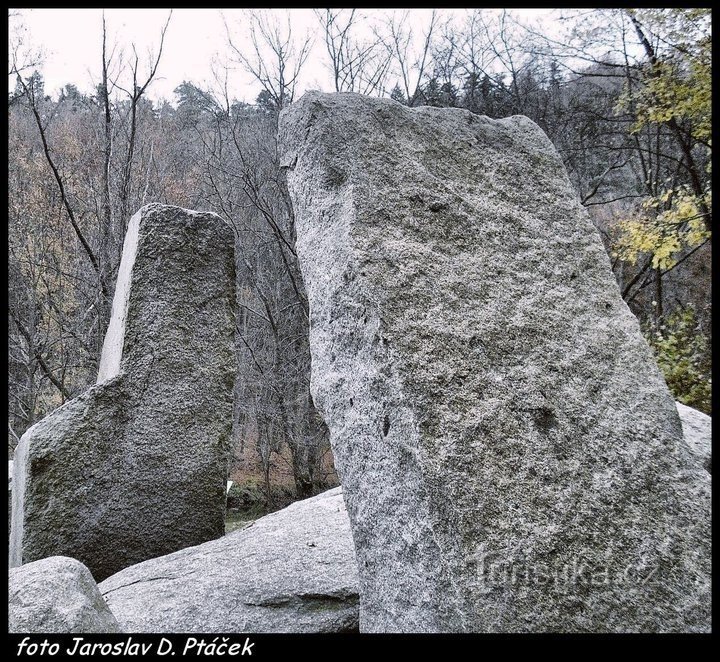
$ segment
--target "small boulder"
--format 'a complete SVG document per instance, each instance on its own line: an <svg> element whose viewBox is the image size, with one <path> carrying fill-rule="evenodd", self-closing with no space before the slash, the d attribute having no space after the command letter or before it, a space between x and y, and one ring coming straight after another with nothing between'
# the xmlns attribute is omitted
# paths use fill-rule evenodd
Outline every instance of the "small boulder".
<svg viewBox="0 0 720 662"><path fill-rule="evenodd" d="M122 632L117 621L105 602L88 568L77 560L61 556L53 556L9 570L9 633L117 633Z"/></svg>

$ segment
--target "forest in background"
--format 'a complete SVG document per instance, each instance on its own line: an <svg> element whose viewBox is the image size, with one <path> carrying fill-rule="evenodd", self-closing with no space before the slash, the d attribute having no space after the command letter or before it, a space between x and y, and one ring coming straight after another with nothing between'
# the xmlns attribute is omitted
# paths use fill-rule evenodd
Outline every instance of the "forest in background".
<svg viewBox="0 0 720 662"><path fill-rule="evenodd" d="M143 58L128 44L109 43L106 23L97 26L103 45L92 68L101 83L88 95L69 80L57 97L45 93L39 57L10 15L8 183L8 457L29 426L93 384L109 315L125 230L132 214L144 204L157 202L216 212L235 229L237 272L237 373L234 416L235 478L258 492L270 508L336 484L327 430L313 405L309 387L308 305L295 253L293 212L278 161L275 138L279 111L301 95L298 78L305 67L327 67L333 86L325 92L350 91L391 98L403 104L460 107L495 118L523 113L544 129L562 156L572 182L602 236L623 298L638 318L676 400L710 414L711 378L711 21L709 9L585 10L567 13L562 37L543 35L506 11L432 12L423 28L405 21L401 12L364 16L362 10L316 10L317 32L299 36L284 13L244 12L240 27L227 25L228 64L214 84L203 88L187 80L176 88L174 99L155 101L148 96L163 56L163 39L172 26L171 16L158 38L154 56ZM230 66L241 67L256 81L256 103L238 102L227 82ZM310 59L310 39L323 44L323 63Z"/></svg>

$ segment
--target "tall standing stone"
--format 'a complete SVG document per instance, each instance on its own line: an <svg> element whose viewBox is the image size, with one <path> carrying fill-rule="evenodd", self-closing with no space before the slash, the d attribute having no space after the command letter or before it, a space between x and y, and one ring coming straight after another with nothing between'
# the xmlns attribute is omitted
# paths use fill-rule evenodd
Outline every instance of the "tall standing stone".
<svg viewBox="0 0 720 662"><path fill-rule="evenodd" d="M110 326L101 361L100 382L37 423L23 435L15 454L10 563L15 566L53 555L69 556L84 562L98 582L129 565L224 535L225 485L229 452L234 372L234 246L232 229L216 215L154 204L143 207L132 219L125 242Z"/></svg>
<svg viewBox="0 0 720 662"><path fill-rule="evenodd" d="M360 572L361 631L692 631L709 629L709 476L683 442L677 410L636 321L620 297L600 238L574 193L559 156L544 133L529 119L518 116L496 121L460 109L408 108L387 99L310 93L281 113L279 142L297 223L297 250L311 305L312 394L327 422L351 522Z"/></svg>

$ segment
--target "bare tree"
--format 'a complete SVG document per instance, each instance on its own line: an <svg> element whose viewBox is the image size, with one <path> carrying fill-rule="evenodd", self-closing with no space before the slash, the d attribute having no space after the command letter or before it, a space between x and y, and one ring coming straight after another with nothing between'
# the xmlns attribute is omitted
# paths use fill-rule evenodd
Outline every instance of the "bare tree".
<svg viewBox="0 0 720 662"><path fill-rule="evenodd" d="M27 32L27 28L24 23L23 16L19 10L8 10L8 17L9 37L8 41L9 61L9 76L13 76L22 75L27 72L35 69L40 65L44 58L41 51L32 47L28 42ZM15 98L12 94L9 99L11 104Z"/></svg>
<svg viewBox="0 0 720 662"><path fill-rule="evenodd" d="M279 19L262 10L246 10L244 15L249 27L249 39L252 50L248 53L238 46L226 19L223 17L229 45L238 61L258 82L267 96L279 111L294 100L300 72L310 53L311 41L309 36L299 40L293 37L290 15L286 14L286 22L282 26Z"/></svg>
<svg viewBox="0 0 720 662"><path fill-rule="evenodd" d="M389 47L376 29L372 33L372 37L361 39L356 36L356 27L366 27L367 19L358 14L356 9L314 9L322 30L335 90L337 92L356 92L369 95L384 92L384 82L390 66Z"/></svg>
<svg viewBox="0 0 720 662"><path fill-rule="evenodd" d="M263 90L255 107L235 102L227 94L226 76L221 71L213 98L191 85L182 86L183 97L201 110L188 125L197 149L191 156L202 175L201 206L209 207L225 218L236 230L236 264L239 314L237 320L238 375L236 382L234 428L237 448L254 445L263 470L267 500L272 499L271 480L273 464L288 462L299 498L311 495L324 485L320 464L329 449L327 429L314 407L309 389L310 359L308 340L308 305L295 250L294 220L284 178L279 166L276 143L278 109L291 100L309 42L298 46L299 59L291 58L292 33L272 29L259 14L254 14L254 40L249 40L252 57L235 51L235 60L253 67ZM256 68L251 59L271 53L275 68L266 61Z"/></svg>
<svg viewBox="0 0 720 662"><path fill-rule="evenodd" d="M490 65L492 58L492 46L488 42L483 13L484 10L476 9L470 13L463 28L459 39L458 52L459 64L462 68L465 78L486 76L490 74Z"/></svg>
<svg viewBox="0 0 720 662"><path fill-rule="evenodd" d="M37 90L33 85L28 85L19 72L15 72L17 81L22 91L35 122L42 144L44 156L55 180L60 198L66 213L67 218L91 265L97 277L99 288L103 298L108 299L110 291L106 277L102 270L97 256L89 241L80 225L65 184L65 179L61 174L51 152L47 135L47 122L42 120L40 106L42 99L38 99Z"/></svg>
<svg viewBox="0 0 720 662"><path fill-rule="evenodd" d="M437 11L433 9L427 26L419 38L408 19L408 11L400 15L394 14L389 21L387 26L390 36L390 45L392 52L393 60L402 83L402 90L409 106L419 105L422 101L422 85L430 70L432 51L432 45L439 19Z"/></svg>
<svg viewBox="0 0 720 662"><path fill-rule="evenodd" d="M143 97L156 75L161 60L166 33L172 17L172 10L170 10L167 20L161 29L157 56L151 57L149 70L141 83L139 77L140 59L134 44L132 46L133 55L130 62L131 86L127 89L114 80L114 86L126 93L129 100L129 107L128 111L129 119L128 130L126 138L126 152L120 181L119 202L118 209L121 222L121 236L124 236L128 221L130 209L129 205L130 187L132 176L136 147L138 123L138 108ZM104 83L106 85L105 39L103 38L103 69ZM103 17L103 37L105 37L104 22Z"/></svg>
<svg viewBox="0 0 720 662"><path fill-rule="evenodd" d="M143 98L156 73L160 55L152 60L148 77L138 83L139 57L131 65L132 87L127 103L117 99L120 59L108 45L107 25L102 21L101 81L94 96L82 95L74 85L67 84L56 101L45 94L41 74L24 75L21 63L11 63L17 86L9 109L10 187L8 224L11 289L14 294L9 303L10 415L9 438L11 446L30 424L93 382L109 311L127 216L139 198L132 190L154 196L147 167L140 173L138 165L150 163L141 136L149 133L146 119L152 116L152 105ZM160 52L167 25L162 30Z"/></svg>
<svg viewBox="0 0 720 662"><path fill-rule="evenodd" d="M236 432L252 430L265 473L266 491L269 496L270 465L273 456L280 459L283 448L290 450L296 493L299 497L309 496L321 487L320 463L329 446L327 428L315 408L309 391L310 359L308 340L308 303L295 251L294 217L277 152L276 135L278 112L293 100L299 77L310 51L310 39L295 41L289 21L283 28L278 20L271 24L266 14L255 11L244 14L249 22L251 55L238 48L228 29L228 40L237 60L262 86L260 98L262 111L225 100L229 112L212 120L216 137L203 140L210 204L230 221L236 229L236 250L240 315L237 328L239 365Z"/></svg>
<svg viewBox="0 0 720 662"><path fill-rule="evenodd" d="M113 142L112 135L113 124L110 97L109 69L111 65L112 55L107 53L107 27L103 11L102 22L102 81L98 93L103 111L103 149L104 155L102 173L102 207L100 223L101 234L100 243L101 260L106 269L112 264L112 250L111 245L113 221L113 213L111 195L111 169Z"/></svg>

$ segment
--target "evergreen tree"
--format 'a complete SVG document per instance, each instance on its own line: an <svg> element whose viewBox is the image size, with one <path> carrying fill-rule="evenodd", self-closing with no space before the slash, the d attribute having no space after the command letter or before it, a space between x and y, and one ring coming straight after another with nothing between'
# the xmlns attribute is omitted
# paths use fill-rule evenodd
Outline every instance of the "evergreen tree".
<svg viewBox="0 0 720 662"><path fill-rule="evenodd" d="M396 83L392 90L390 94L390 98L404 105L407 105L407 100L403 92L398 83Z"/></svg>

